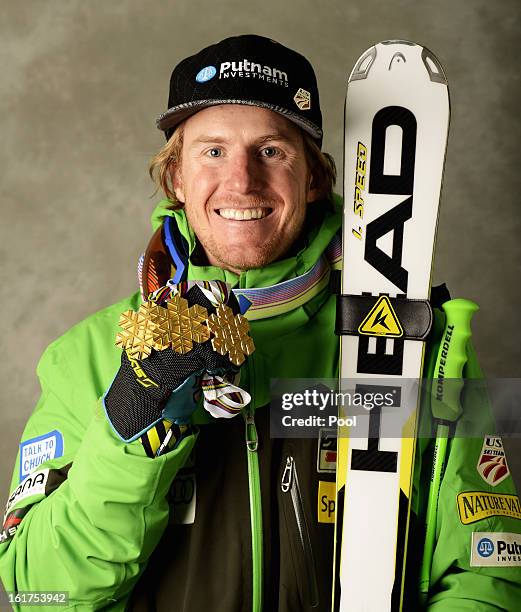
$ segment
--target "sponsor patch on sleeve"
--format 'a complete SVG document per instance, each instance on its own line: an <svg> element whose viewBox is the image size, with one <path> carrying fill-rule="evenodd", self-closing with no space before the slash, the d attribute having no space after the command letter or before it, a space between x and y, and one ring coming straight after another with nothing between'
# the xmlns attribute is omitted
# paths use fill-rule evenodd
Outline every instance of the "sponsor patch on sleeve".
<svg viewBox="0 0 521 612"><path fill-rule="evenodd" d="M512 533L498 532L472 532L472 539L470 565L474 567L521 567L521 535Z"/></svg>
<svg viewBox="0 0 521 612"><path fill-rule="evenodd" d="M504 494L498 494L486 492L470 491L458 494L457 499L457 503L460 520L462 524L469 524L494 516L504 516L517 519L521 519L521 503L518 495Z"/></svg>
<svg viewBox="0 0 521 612"><path fill-rule="evenodd" d="M48 460L61 457L64 451L63 437L60 431L54 430L40 436L26 440L20 444L20 482L33 471L38 468L41 463Z"/></svg>
<svg viewBox="0 0 521 612"><path fill-rule="evenodd" d="M5 513L7 515L13 506L25 498L36 495L45 495L46 491L46 485L50 469L45 469L33 473L24 479L10 496L7 502Z"/></svg>
<svg viewBox="0 0 521 612"><path fill-rule="evenodd" d="M481 453L477 465L477 470L485 482L493 486L497 485L507 478L510 474L509 468L507 463L503 445L501 438L496 436L485 436Z"/></svg>

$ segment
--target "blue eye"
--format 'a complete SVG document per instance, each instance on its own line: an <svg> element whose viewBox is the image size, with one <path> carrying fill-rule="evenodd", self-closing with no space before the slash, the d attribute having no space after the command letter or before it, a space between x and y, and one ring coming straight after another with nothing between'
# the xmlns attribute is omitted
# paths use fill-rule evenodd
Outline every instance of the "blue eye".
<svg viewBox="0 0 521 612"><path fill-rule="evenodd" d="M266 147L262 150L264 156L270 158L275 157L278 153L278 149L274 147Z"/></svg>

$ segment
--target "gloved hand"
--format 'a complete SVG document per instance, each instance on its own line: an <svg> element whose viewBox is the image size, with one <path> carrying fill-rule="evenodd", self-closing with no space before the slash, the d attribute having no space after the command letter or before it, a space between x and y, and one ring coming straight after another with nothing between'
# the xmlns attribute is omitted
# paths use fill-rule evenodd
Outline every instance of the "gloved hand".
<svg viewBox="0 0 521 612"><path fill-rule="evenodd" d="M219 282L186 282L176 285L170 283L154 292L137 313L130 311L122 314L120 325L123 329L117 337L116 344L124 349L119 370L103 400L107 416L118 435L126 442L134 441L163 418L178 424L187 423L196 406L201 384L209 388L204 405L214 416L235 416L250 399L247 393L230 383L236 381L240 366L254 349L253 342L247 333L249 327L247 321L242 317L237 300L226 284ZM215 390L220 387L232 395L228 410Z"/></svg>

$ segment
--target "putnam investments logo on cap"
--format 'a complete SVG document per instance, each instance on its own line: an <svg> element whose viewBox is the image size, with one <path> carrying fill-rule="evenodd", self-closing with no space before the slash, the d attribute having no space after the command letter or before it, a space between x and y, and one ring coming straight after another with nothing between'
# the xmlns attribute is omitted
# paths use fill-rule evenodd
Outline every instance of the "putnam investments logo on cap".
<svg viewBox="0 0 521 612"><path fill-rule="evenodd" d="M219 79L228 78L254 78L271 83L288 87L288 77L287 73L277 68L255 62L245 58L239 61L225 61L220 64L219 71ZM208 66L197 72L196 81L199 83L203 83L212 79L217 73L217 69L213 66Z"/></svg>
<svg viewBox="0 0 521 612"><path fill-rule="evenodd" d="M227 104L241 104L266 108L282 115L308 133L320 143L322 139L322 122L316 78L311 64L305 57L273 40L258 35L243 35L228 38L204 49L198 53L183 60L174 68L171 76L167 111L158 118L157 127L165 132L167 140L180 123L195 113L209 106Z"/></svg>

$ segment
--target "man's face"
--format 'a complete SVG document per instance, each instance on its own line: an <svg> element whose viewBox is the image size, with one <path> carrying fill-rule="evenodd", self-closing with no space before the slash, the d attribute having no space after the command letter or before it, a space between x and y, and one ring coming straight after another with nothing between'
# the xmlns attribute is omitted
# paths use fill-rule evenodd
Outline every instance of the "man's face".
<svg viewBox="0 0 521 612"><path fill-rule="evenodd" d="M178 200L185 203L185 210L189 222L204 249L210 264L236 272L261 267L282 257L298 236L304 223L307 203L316 199L316 190L310 188L311 178L305 157L303 138L299 128L277 113L257 107L228 104L206 108L185 121L181 162L174 173L174 187Z"/></svg>

